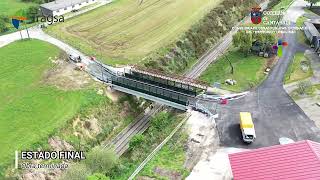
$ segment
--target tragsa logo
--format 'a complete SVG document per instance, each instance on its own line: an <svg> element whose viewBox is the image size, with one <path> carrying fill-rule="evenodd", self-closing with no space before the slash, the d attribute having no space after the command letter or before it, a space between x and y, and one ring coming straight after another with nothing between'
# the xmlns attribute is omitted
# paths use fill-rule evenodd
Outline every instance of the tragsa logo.
<svg viewBox="0 0 320 180"><path fill-rule="evenodd" d="M17 29L19 28L20 24L20 22L22 22L26 20L27 20L27 18L22 16L13 16L12 18L11 16L13 26Z"/></svg>
<svg viewBox="0 0 320 180"><path fill-rule="evenodd" d="M253 24L260 24L262 20L262 12L260 7L254 7L253 9L252 7L251 16L251 20Z"/></svg>

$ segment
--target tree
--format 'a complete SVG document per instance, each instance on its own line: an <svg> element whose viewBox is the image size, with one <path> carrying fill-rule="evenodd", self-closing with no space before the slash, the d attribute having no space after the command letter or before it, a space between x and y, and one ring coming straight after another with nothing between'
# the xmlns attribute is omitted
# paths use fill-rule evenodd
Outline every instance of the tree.
<svg viewBox="0 0 320 180"><path fill-rule="evenodd" d="M32 6L28 8L25 12L26 16L30 23L32 23L36 21L36 19L40 12L39 10L39 6Z"/></svg>
<svg viewBox="0 0 320 180"><path fill-rule="evenodd" d="M313 4L315 4L320 1L320 0L308 0L306 1L310 3L310 10L312 8Z"/></svg>
<svg viewBox="0 0 320 180"><path fill-rule="evenodd" d="M90 174L90 170L88 170L88 169L85 165L80 163L76 163L76 164L71 165L66 172L62 175L60 179L63 180L86 180L88 175Z"/></svg>
<svg viewBox="0 0 320 180"><path fill-rule="evenodd" d="M140 134L137 134L133 136L129 143L129 149L132 150L134 149L143 143L145 139L144 135Z"/></svg>
<svg viewBox="0 0 320 180"><path fill-rule="evenodd" d="M4 22L9 23L10 23L10 18L8 16L0 14L0 20L1 18Z"/></svg>
<svg viewBox="0 0 320 180"><path fill-rule="evenodd" d="M233 34L233 43L235 47L239 47L240 49L244 54L246 56L248 55L249 51L252 46L253 39L252 37L252 33L247 33L243 31L241 31L237 32L234 36Z"/></svg>
<svg viewBox="0 0 320 180"><path fill-rule="evenodd" d="M276 38L274 34L265 34L265 43L272 44L274 44L276 40Z"/></svg>
<svg viewBox="0 0 320 180"><path fill-rule="evenodd" d="M117 162L117 158L116 154L112 150L104 148L99 146L100 147L96 147L91 150L86 157L86 160L84 161L87 166L92 172L107 173L114 167L116 166Z"/></svg>
<svg viewBox="0 0 320 180"><path fill-rule="evenodd" d="M5 21L2 19L0 19L0 32L4 32L8 31L8 28Z"/></svg>
<svg viewBox="0 0 320 180"><path fill-rule="evenodd" d="M255 41L264 42L266 41L266 37L265 34L259 33L254 33L253 36L253 38Z"/></svg>

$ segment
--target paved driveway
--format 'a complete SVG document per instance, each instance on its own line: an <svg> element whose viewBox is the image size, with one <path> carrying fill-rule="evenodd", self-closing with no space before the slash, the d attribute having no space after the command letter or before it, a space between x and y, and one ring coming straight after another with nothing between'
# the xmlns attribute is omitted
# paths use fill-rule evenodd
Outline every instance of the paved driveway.
<svg viewBox="0 0 320 180"><path fill-rule="evenodd" d="M289 46L285 48L283 56L274 67L267 78L259 87L244 98L230 102L227 106L220 106L220 118L216 120L217 126L219 132L220 142L222 146L226 146L248 148L253 148L269 146L279 144L279 138L286 137L293 139L295 141L307 139L320 142L320 130L316 127L314 122L310 120L295 102L288 95L283 88L283 80L286 70L292 59L295 52L301 49L301 46L296 45L295 34L286 34L285 39L289 44ZM252 113L255 125L257 137L256 141L250 145L243 144L241 133L239 125L239 111L247 111ZM295 22L296 18L303 14L301 7L306 5L302 0L297 0L290 8L286 17L286 19L290 19Z"/></svg>

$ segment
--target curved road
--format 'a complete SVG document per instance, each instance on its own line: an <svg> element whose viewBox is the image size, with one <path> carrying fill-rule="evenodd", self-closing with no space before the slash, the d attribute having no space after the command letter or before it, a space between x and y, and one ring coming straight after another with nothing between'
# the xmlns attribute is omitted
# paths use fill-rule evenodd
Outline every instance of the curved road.
<svg viewBox="0 0 320 180"><path fill-rule="evenodd" d="M285 34L284 40L288 42L289 46L284 48L283 57L279 59L279 60L270 73L267 79L256 89L244 98L233 101L226 106L222 106L220 110L221 117L216 120L217 126L219 132L220 142L222 146L226 146L246 148L253 148L269 146L279 144L279 138L286 137L294 140L295 141L307 139L320 142L320 129L316 127L315 123L307 117L305 113L300 108L283 89L283 81L285 73L296 51L297 52L306 50L302 46L297 44L295 34ZM243 144L239 123L239 112L246 111L251 112L254 120L257 138L255 142L250 145ZM299 0L292 4L284 18L289 19L293 22L304 13L302 7L306 5L303 1Z"/></svg>

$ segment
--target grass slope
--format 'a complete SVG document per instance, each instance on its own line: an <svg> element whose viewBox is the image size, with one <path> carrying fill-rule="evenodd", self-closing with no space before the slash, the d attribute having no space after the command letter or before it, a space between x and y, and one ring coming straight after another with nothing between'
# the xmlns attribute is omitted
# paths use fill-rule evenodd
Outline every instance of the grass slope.
<svg viewBox="0 0 320 180"><path fill-rule="evenodd" d="M222 83L222 88L237 92L246 90L260 83L265 77L263 73L266 60L265 58L260 57L253 55L248 55L248 57L244 57L244 55L238 51L230 51L227 56L233 65L234 67L234 74L231 74L231 68L227 60L223 57L219 58L216 62L210 65L205 72L201 75L200 79L207 82L211 84L215 82L219 82ZM233 86L223 84L226 79L235 79L237 82L237 84Z"/></svg>
<svg viewBox="0 0 320 180"><path fill-rule="evenodd" d="M185 167L184 169L184 164L186 160L186 156L185 145L186 144L188 139L188 134L184 131L186 130L182 129L177 132L168 142L148 163L138 175L139 176L146 176L158 179L165 179L169 177L165 177L161 176L153 171L157 168L159 168L173 172L177 172L182 175L183 179L185 179L190 173Z"/></svg>
<svg viewBox="0 0 320 180"><path fill-rule="evenodd" d="M47 43L36 40L30 41L21 41L11 44L0 49L0 59L1 63L0 70L0 135L1 139L0 144L0 166L8 164L14 157L14 150L21 150L30 148L34 144L44 139L56 129L61 126L83 107L94 102L98 102L100 96L94 92L89 90L73 91L65 91L59 90L54 87L48 86L41 82L44 71L53 66L48 58L58 56L60 52L58 48Z"/></svg>
<svg viewBox="0 0 320 180"><path fill-rule="evenodd" d="M21 10L26 9L31 6L35 4L33 3L28 3L22 2L19 0L0 0L0 14L8 15L9 16L13 16L17 14L14 14Z"/></svg>
<svg viewBox="0 0 320 180"><path fill-rule="evenodd" d="M188 0L188 3L184 0L152 0L144 1L140 6L137 1L129 0L118 0L113 3L81 16L50 27L47 31L59 38L64 40L88 54L93 54L99 57L101 55L107 64L119 64L136 63L152 51L156 50L165 45L174 41L178 36L189 28L193 23L201 18L212 8L218 4L221 0Z"/></svg>
<svg viewBox="0 0 320 180"><path fill-rule="evenodd" d="M311 67L310 60L304 56L304 53L296 53L292 62L287 70L285 77L285 84L303 80L312 76L313 75L313 71ZM301 65L302 62L306 62L305 63L309 68L306 72L302 70Z"/></svg>

